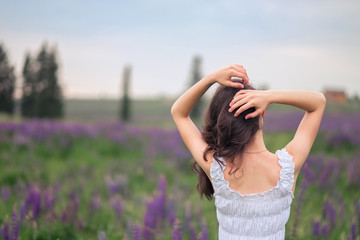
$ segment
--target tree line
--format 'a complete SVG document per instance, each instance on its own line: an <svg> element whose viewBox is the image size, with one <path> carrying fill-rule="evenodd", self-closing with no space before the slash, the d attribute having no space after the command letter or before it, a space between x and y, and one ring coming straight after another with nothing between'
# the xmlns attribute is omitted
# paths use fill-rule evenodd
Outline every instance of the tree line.
<svg viewBox="0 0 360 240"><path fill-rule="evenodd" d="M22 77L23 81L22 86L22 95L20 101L20 113L23 118L61 118L64 114L62 89L59 84L58 75L58 64L55 47L49 47L45 42L36 56L32 56L30 53L26 53L24 64L22 71ZM15 99L14 95L16 82L16 78L14 72L14 67L10 65L4 46L0 43L0 112L12 115L15 113Z"/></svg>
<svg viewBox="0 0 360 240"><path fill-rule="evenodd" d="M22 80L21 97L19 102L20 114L23 118L47 118L52 119L64 117L64 98L62 89L59 83L58 72L59 66L57 58L57 51L55 47L51 47L46 43L43 43L37 55L33 55L28 52L25 55L25 59L22 71ZM16 77L14 72L14 68L9 62L4 46L0 42L0 113L11 115L15 114L16 101L14 96L16 83ZM127 122L131 120L132 110L131 98L129 90L131 84L132 66L127 64L123 70L120 102L119 106L119 117L122 121ZM202 78L201 68L202 58L198 55L193 58L190 73L190 78L189 85L192 86ZM200 100L191 113L192 117L197 118L201 115L202 102Z"/></svg>

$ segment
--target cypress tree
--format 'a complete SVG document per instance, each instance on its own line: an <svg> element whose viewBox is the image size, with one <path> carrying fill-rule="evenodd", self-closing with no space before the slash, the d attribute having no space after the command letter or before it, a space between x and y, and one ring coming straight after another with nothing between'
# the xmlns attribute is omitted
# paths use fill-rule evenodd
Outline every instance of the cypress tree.
<svg viewBox="0 0 360 240"><path fill-rule="evenodd" d="M14 111L15 102L14 99L15 81L16 81L14 73L14 69L11 65L10 67L7 57L7 55L2 44L0 44L0 112L3 112L8 114L13 115Z"/></svg>
<svg viewBox="0 0 360 240"><path fill-rule="evenodd" d="M35 64L34 59L32 59L29 53L27 53L25 59L23 70L22 72L23 78L22 96L21 101L21 115L24 117L31 118L36 116L37 103L36 78L35 74L36 74Z"/></svg>
<svg viewBox="0 0 360 240"><path fill-rule="evenodd" d="M192 86L198 82L202 77L201 68L202 59L201 56L197 55L193 57L191 70L190 81L190 86ZM191 112L190 115L192 118L196 119L200 118L202 113L203 101L200 99L194 107Z"/></svg>
<svg viewBox="0 0 360 240"><path fill-rule="evenodd" d="M58 68L56 57L56 53L55 49L48 50L48 46L44 43L37 57L37 63L39 67L36 76L36 87L38 92L37 99L37 104L36 113L37 117L42 118L59 118L63 116L62 92L58 82L57 72Z"/></svg>
<svg viewBox="0 0 360 240"><path fill-rule="evenodd" d="M121 103L120 116L122 121L127 122L130 120L131 116L131 103L129 91L129 88L131 76L131 70L132 70L130 65L126 65L128 66L125 66L123 72L122 87L122 98Z"/></svg>
<svg viewBox="0 0 360 240"><path fill-rule="evenodd" d="M55 48L49 49L46 43L44 43L41 48L39 53L35 59L31 58L30 54L26 54L23 70L23 94L21 102L21 110L22 116L32 118L32 117L45 118L59 118L63 116L63 101L61 88L58 82L57 69L58 71L58 65L56 57L56 52Z"/></svg>

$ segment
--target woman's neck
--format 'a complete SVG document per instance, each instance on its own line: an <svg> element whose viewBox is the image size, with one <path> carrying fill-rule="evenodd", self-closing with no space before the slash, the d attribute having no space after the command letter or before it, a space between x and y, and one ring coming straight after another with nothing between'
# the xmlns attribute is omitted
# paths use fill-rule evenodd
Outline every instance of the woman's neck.
<svg viewBox="0 0 360 240"><path fill-rule="evenodd" d="M262 130L259 130L254 136L251 142L250 141L244 150L244 153L255 153L267 150L263 139L263 135Z"/></svg>

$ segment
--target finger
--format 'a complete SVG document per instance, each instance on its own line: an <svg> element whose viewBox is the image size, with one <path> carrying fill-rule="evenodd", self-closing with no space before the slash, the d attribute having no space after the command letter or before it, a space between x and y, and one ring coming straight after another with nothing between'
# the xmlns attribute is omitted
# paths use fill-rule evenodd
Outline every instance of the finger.
<svg viewBox="0 0 360 240"><path fill-rule="evenodd" d="M249 85L249 78L247 73L245 69L244 68L246 76L248 78L244 79L246 84Z"/></svg>
<svg viewBox="0 0 360 240"><path fill-rule="evenodd" d="M236 117L238 116L243 112L252 107L253 107L251 103L249 102L247 102L247 103L243 105L235 112L234 116Z"/></svg>
<svg viewBox="0 0 360 240"><path fill-rule="evenodd" d="M246 71L243 73L242 73L244 77L242 77L243 80L247 85L249 81L248 76L246 72Z"/></svg>
<svg viewBox="0 0 360 240"><path fill-rule="evenodd" d="M248 90L243 89L239 91L235 94L234 98L240 95L247 93L249 90Z"/></svg>
<svg viewBox="0 0 360 240"><path fill-rule="evenodd" d="M246 74L242 72L237 69L231 69L233 70L229 71L229 77L231 80L231 77L235 77L243 79L246 78Z"/></svg>
<svg viewBox="0 0 360 240"><path fill-rule="evenodd" d="M234 65L231 66L232 69L235 69L245 74L246 74L246 70L242 67L244 66L234 64Z"/></svg>
<svg viewBox="0 0 360 240"><path fill-rule="evenodd" d="M231 112L239 107L240 107L248 102L248 99L240 99L242 100L238 101L230 106L229 111L230 112Z"/></svg>
<svg viewBox="0 0 360 240"><path fill-rule="evenodd" d="M240 103L240 102L237 101L237 102L232 103L229 109L229 112L231 112L236 109L242 106Z"/></svg>
<svg viewBox="0 0 360 240"><path fill-rule="evenodd" d="M231 64L230 67L232 66L240 69L244 69L243 65L239 64Z"/></svg>
<svg viewBox="0 0 360 240"><path fill-rule="evenodd" d="M249 85L249 81L246 69L241 65L236 64L232 65L239 71L246 75L246 79L245 77L243 80L247 85Z"/></svg>
<svg viewBox="0 0 360 240"><path fill-rule="evenodd" d="M246 73L244 73L237 69L234 69L230 71L229 75L229 79L231 79L231 77L236 77L240 78L245 82L247 81L248 83L248 78Z"/></svg>
<svg viewBox="0 0 360 240"><path fill-rule="evenodd" d="M245 118L245 119L254 118L261 114L261 110L257 109L257 110L251 113L246 115Z"/></svg>
<svg viewBox="0 0 360 240"><path fill-rule="evenodd" d="M228 81L230 82L226 82L224 85L235 88L244 88L244 85L242 83L238 82Z"/></svg>
<svg viewBox="0 0 360 240"><path fill-rule="evenodd" d="M237 96L233 98L233 99L230 103L229 105L231 106L243 99L247 97L247 95L243 94L238 96Z"/></svg>
<svg viewBox="0 0 360 240"><path fill-rule="evenodd" d="M243 68L244 74L246 75L246 79L245 77L244 81L248 86L249 84L249 79L246 69Z"/></svg>

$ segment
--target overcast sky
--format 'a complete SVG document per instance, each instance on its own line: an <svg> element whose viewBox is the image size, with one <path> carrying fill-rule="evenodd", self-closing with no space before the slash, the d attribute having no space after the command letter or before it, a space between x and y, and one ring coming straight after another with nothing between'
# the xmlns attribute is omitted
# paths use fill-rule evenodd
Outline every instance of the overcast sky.
<svg viewBox="0 0 360 240"><path fill-rule="evenodd" d="M194 55L201 55L203 59L202 70L204 74L230 63L243 64L247 70L250 80L256 86L266 84L273 89L301 89L321 91L326 87L344 89L349 95L360 94L360 0L322 0L284 1L256 0L251 1L229 0L151 0L146 1L134 0L109 1L69 0L54 1L44 0L32 1L0 0L0 40L5 46L11 63L15 65L20 87L21 71L26 50L36 56L43 41L58 47L61 83L67 97L116 97L120 91L120 80L123 68L127 64L132 64L133 70L131 89L133 96L139 97L156 96L175 96L183 92L188 81L191 62Z"/></svg>

